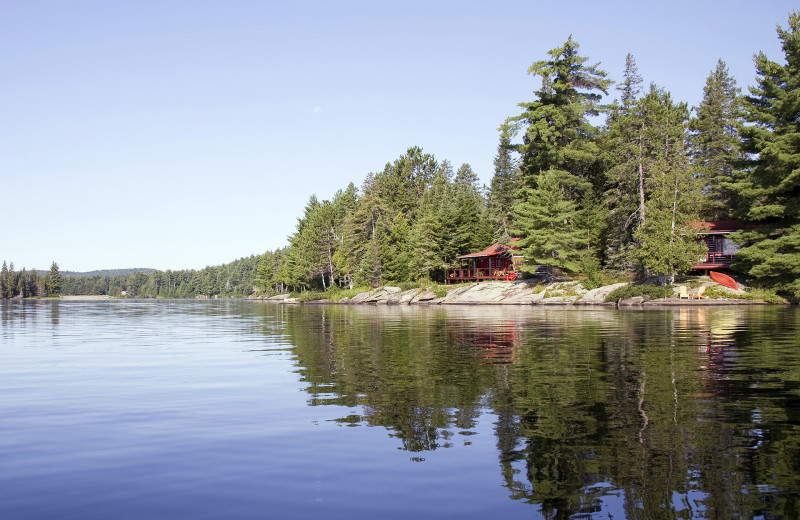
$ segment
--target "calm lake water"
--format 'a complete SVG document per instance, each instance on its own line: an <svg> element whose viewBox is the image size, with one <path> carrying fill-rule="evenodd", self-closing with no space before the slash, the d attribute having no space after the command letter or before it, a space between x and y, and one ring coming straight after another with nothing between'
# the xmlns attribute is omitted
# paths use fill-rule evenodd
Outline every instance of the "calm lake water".
<svg viewBox="0 0 800 520"><path fill-rule="evenodd" d="M799 518L800 510L800 309L793 307L731 307L636 310L511 307L444 307L288 306L242 301L21 301L0 303L0 519L256 518Z"/></svg>

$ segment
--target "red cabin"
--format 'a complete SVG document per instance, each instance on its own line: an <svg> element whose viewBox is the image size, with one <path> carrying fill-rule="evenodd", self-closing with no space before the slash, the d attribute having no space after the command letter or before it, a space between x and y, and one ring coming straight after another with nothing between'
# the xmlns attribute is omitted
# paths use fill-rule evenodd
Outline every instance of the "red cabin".
<svg viewBox="0 0 800 520"><path fill-rule="evenodd" d="M514 243L520 240L519 238L512 238L509 245L496 243L482 251L457 257L457 267L447 269L447 284L469 281L494 280L512 280L516 278L522 265L523 257L518 248L514 247Z"/></svg>
<svg viewBox="0 0 800 520"><path fill-rule="evenodd" d="M698 270L724 269L730 267L734 255L741 247L733 243L729 236L731 233L742 230L743 226L737 221L733 220L722 221L700 222L694 224L694 227L698 230L698 234L705 243L708 249L706 257L694 265L691 269Z"/></svg>

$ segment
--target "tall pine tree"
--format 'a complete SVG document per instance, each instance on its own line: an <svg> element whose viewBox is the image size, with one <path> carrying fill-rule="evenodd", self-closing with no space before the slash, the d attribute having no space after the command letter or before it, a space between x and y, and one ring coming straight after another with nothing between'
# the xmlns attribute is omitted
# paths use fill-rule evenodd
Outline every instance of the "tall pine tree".
<svg viewBox="0 0 800 520"><path fill-rule="evenodd" d="M757 85L749 88L750 94L743 98L743 107L747 124L741 128L743 152L749 157L732 187L743 202L740 206L742 219L756 227L738 234L736 238L747 245L736 254L734 267L752 277L754 282L774 287L795 300L800 300L800 13L796 11L790 15L788 30L779 26L777 30L786 59L784 65L771 61L763 52L756 55Z"/></svg>
<svg viewBox="0 0 800 520"><path fill-rule="evenodd" d="M702 215L707 220L722 220L730 217L734 204L731 192L725 187L732 180L733 166L740 156L738 129L741 125L739 105L739 90L734 79L730 75L725 62L720 59L715 69L707 78L702 102L696 109L696 117L689 122L692 132L692 158L695 171L701 179L705 198Z"/></svg>
<svg viewBox="0 0 800 520"><path fill-rule="evenodd" d="M556 170L547 170L536 177L537 184L536 188L523 188L524 201L517 204L514 209L514 226L510 229L513 234L522 238L516 244L522 251L527 263L547 266L551 280L556 268L575 271L582 251L588 245L584 234L575 224L577 213L575 201L567 199Z"/></svg>
<svg viewBox="0 0 800 520"><path fill-rule="evenodd" d="M495 170L490 186L490 192L488 205L496 236L506 239L510 238L508 230L510 223L514 205L517 201L516 194L521 186L520 181L519 168L511 153L511 145L509 136L505 133L501 135L494 163Z"/></svg>
<svg viewBox="0 0 800 520"><path fill-rule="evenodd" d="M689 113L686 104L673 102L669 94L651 84L650 92L637 102L637 116L641 121L642 160L639 164L643 175L645 202L641 225L635 230L636 248L629 253L644 269L645 274L652 273L662 276L662 281L672 281L676 273L689 271L704 249L703 244L698 244L695 223L698 219L699 203L699 188L689 162L687 126Z"/></svg>
<svg viewBox="0 0 800 520"><path fill-rule="evenodd" d="M606 130L600 141L606 168L606 185L604 203L608 211L608 220L605 255L607 265L620 269L631 268L629 261L630 251L635 245L634 232L644 222L645 212L645 202L643 156L643 139L644 123L638 112L638 96L641 91L642 78L639 74L634 57L629 53L626 58L623 80L618 88L621 94L621 99L609 107Z"/></svg>
<svg viewBox="0 0 800 520"><path fill-rule="evenodd" d="M539 202L558 196L574 205L569 225L596 239L603 224L598 218L596 192L600 186L599 149L596 142L597 129L589 121L590 116L598 114L601 93L606 93L610 82L598 64L586 65L587 58L578 55L579 45L570 36L563 46L548 51L550 59L536 62L529 68L529 74L541 76L541 87L536 93L538 100L521 104L522 114L508 119L501 128L502 132L512 135L523 132L522 143L513 145L521 155L521 166L524 185L527 189L520 192L525 198L516 205L515 216L514 230L525 233L547 228L548 222L531 221L541 216L532 207ZM579 253L573 240L565 239L560 246L574 249L559 251L556 256L562 260L575 257ZM553 189L552 182L558 183L558 190ZM548 177L539 183L539 176ZM599 246L597 239L590 245Z"/></svg>

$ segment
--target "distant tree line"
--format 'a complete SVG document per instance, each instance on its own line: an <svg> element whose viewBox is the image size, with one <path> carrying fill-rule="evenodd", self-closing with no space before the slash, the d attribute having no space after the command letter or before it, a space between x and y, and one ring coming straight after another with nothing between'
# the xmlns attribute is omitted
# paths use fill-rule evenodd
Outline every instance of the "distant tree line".
<svg viewBox="0 0 800 520"><path fill-rule="evenodd" d="M59 275L57 263L47 276L38 276L35 271L15 273L12 264L9 270L4 263L0 283L4 298L67 295L106 295L115 297L146 298L247 297L257 291L257 268L263 260L263 255L253 255L219 266L211 266L198 270L142 270L123 274ZM5 288L15 287L13 291Z"/></svg>
<svg viewBox="0 0 800 520"><path fill-rule="evenodd" d="M63 276L60 274L58 264L53 261L50 271L43 276L38 274L36 269L29 271L24 268L17 272L12 261L9 266L4 259L0 273L0 299L36 297L52 297L61 295L63 284Z"/></svg>
<svg viewBox="0 0 800 520"><path fill-rule="evenodd" d="M748 228L733 237L745 247L737 254L734 269L749 276L751 283L769 286L800 300L800 112L800 14L791 13L788 29L777 27L787 63L771 62L763 53L756 55L756 85L744 96L721 59L706 80L701 104L691 109L657 84L644 85L633 56L628 54L616 101L606 105L600 103L613 85L604 70L579 54L579 44L571 38L531 66L528 73L542 79L532 101L519 103L521 111L502 123L491 186L481 186L468 163L454 171L450 163L413 146L379 172L369 173L359 189L352 183L327 201L311 196L286 248L266 253L258 270L260 287L273 291L320 289L444 279L446 267L458 256L517 236L527 263L589 276L601 269L638 273L643 278L659 275L664 283L689 270L706 248L697 238L698 222L738 218Z"/></svg>

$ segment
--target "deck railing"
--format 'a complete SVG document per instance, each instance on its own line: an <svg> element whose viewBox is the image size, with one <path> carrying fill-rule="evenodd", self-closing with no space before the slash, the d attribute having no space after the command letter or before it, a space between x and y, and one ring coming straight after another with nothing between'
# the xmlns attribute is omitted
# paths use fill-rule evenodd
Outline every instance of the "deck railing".
<svg viewBox="0 0 800 520"><path fill-rule="evenodd" d="M479 268L453 268L447 270L447 282L471 281L478 280L506 280L509 274L516 271L511 269Z"/></svg>
<svg viewBox="0 0 800 520"><path fill-rule="evenodd" d="M733 259L733 255L713 252L708 252L705 257L699 259L699 263L720 264L730 264Z"/></svg>
<svg viewBox="0 0 800 520"><path fill-rule="evenodd" d="M698 259L698 263L693 266L693 269L705 269L730 266L733 259L733 255L729 254L710 252L704 257Z"/></svg>

